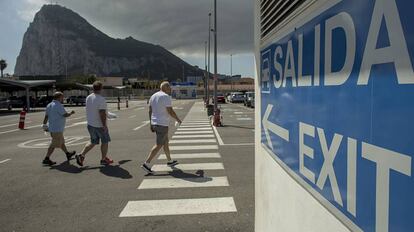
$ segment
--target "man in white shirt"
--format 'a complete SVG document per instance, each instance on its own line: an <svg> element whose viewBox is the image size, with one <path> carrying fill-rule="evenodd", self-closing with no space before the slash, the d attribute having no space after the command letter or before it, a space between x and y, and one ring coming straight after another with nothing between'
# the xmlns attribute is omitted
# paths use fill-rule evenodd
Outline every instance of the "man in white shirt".
<svg viewBox="0 0 414 232"><path fill-rule="evenodd" d="M102 157L101 162L100 160L101 165L110 165L114 161L107 156L108 150L108 145L111 140L109 134L107 123L107 106L105 98L101 94L103 87L102 83L98 81L93 83L93 93L89 95L86 99L87 128L90 135L90 143L85 146L81 154L75 156L78 165L83 166L84 159L86 154L97 145L101 142L101 151Z"/></svg>
<svg viewBox="0 0 414 232"><path fill-rule="evenodd" d="M150 163L160 150L162 148L163 148L168 161L167 162L167 166L174 166L179 163L175 160L171 160L169 147L168 130L169 125L170 121L170 117L174 118L180 125L182 121L179 119L172 107L171 97L168 95L171 94L171 88L169 82L162 82L160 88L161 90L151 96L149 103L150 104L149 109L150 127L151 131L156 133L156 143L153 147L146 161L141 166L148 174L152 174L153 172L150 167Z"/></svg>

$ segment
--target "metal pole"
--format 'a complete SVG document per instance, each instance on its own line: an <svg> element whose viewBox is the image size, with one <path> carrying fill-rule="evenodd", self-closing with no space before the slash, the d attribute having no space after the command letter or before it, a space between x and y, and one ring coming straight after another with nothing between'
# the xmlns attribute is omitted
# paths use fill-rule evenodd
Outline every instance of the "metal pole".
<svg viewBox="0 0 414 232"><path fill-rule="evenodd" d="M205 103L207 103L207 93L208 89L207 85L208 81L207 78L208 80L207 62L207 41L205 41L205 73L204 77L205 75L204 86L204 91Z"/></svg>
<svg viewBox="0 0 414 232"><path fill-rule="evenodd" d="M232 72L232 58L233 54L231 54L230 57L231 58L230 63L230 68L231 70L230 69L231 79L233 77Z"/></svg>
<svg viewBox="0 0 414 232"><path fill-rule="evenodd" d="M217 72L217 0L214 0L214 111L217 112Z"/></svg>
<svg viewBox="0 0 414 232"><path fill-rule="evenodd" d="M209 86L210 80L210 65L211 57L210 59L211 45L211 13L209 13L209 21L208 40L208 66L207 73L208 71L207 78L207 104L209 104L210 96L210 90Z"/></svg>

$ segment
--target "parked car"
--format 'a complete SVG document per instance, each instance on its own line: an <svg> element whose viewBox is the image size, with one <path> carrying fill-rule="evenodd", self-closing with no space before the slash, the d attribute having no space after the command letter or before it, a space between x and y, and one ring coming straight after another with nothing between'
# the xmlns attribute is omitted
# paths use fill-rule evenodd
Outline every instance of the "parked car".
<svg viewBox="0 0 414 232"><path fill-rule="evenodd" d="M226 101L225 97L223 93L217 93L217 103L226 103ZM214 103L214 97L212 102Z"/></svg>
<svg viewBox="0 0 414 232"><path fill-rule="evenodd" d="M40 97L37 102L37 106L44 107L46 107L49 103L53 101L53 96L48 96L44 95Z"/></svg>
<svg viewBox="0 0 414 232"><path fill-rule="evenodd" d="M251 108L255 108L255 95L253 95L253 100L251 102Z"/></svg>
<svg viewBox="0 0 414 232"><path fill-rule="evenodd" d="M6 109L10 111L12 110L12 105L10 104L10 100L6 98L0 98L0 109Z"/></svg>
<svg viewBox="0 0 414 232"><path fill-rule="evenodd" d="M9 102L12 106L12 107L19 108L19 107L23 107L24 104L25 106L24 99L23 101L22 97L21 97L12 96L8 98Z"/></svg>
<svg viewBox="0 0 414 232"><path fill-rule="evenodd" d="M232 94L231 97L231 103L240 103L244 102L244 94L241 92L236 92Z"/></svg>
<svg viewBox="0 0 414 232"><path fill-rule="evenodd" d="M245 95L244 102L244 106L251 107L252 100L253 102L254 100L254 92L246 92Z"/></svg>
<svg viewBox="0 0 414 232"><path fill-rule="evenodd" d="M76 105L85 105L86 101L86 96L72 96L67 99L67 103L71 105L75 104Z"/></svg>

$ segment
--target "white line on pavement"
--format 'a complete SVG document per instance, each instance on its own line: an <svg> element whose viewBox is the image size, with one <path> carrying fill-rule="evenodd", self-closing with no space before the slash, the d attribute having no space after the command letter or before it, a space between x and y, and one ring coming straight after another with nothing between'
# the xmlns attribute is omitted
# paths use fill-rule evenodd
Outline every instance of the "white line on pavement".
<svg viewBox="0 0 414 232"><path fill-rule="evenodd" d="M11 130L2 132L0 132L0 134L4 134L14 132L19 131L19 129L15 129Z"/></svg>
<svg viewBox="0 0 414 232"><path fill-rule="evenodd" d="M191 178L173 178L151 179L144 179L141 183L138 189L157 189L178 188L183 188L206 187L222 187L229 186L229 183L227 177L200 177L196 176Z"/></svg>
<svg viewBox="0 0 414 232"><path fill-rule="evenodd" d="M198 127L200 128L179 128L176 130L181 131L206 131L211 130L211 127L202 127L204 128Z"/></svg>
<svg viewBox="0 0 414 232"><path fill-rule="evenodd" d="M198 139L192 140L186 139L184 140L172 140L168 143L173 144L186 144L203 143L214 143L218 142L214 139Z"/></svg>
<svg viewBox="0 0 414 232"><path fill-rule="evenodd" d="M198 145L194 146L170 146L170 150L173 151L182 150L180 151L193 150L218 150L218 146L216 145Z"/></svg>
<svg viewBox="0 0 414 232"><path fill-rule="evenodd" d="M144 127L150 123L150 121L146 121L144 122L143 123L143 124L133 129L135 131L136 131Z"/></svg>
<svg viewBox="0 0 414 232"><path fill-rule="evenodd" d="M204 127L208 127L212 125L208 124L202 124L192 125L184 124L186 125L181 125L180 128L193 128Z"/></svg>
<svg viewBox="0 0 414 232"><path fill-rule="evenodd" d="M178 131L174 133L178 135L189 134L211 134L214 132L212 131Z"/></svg>
<svg viewBox="0 0 414 232"><path fill-rule="evenodd" d="M218 153L187 153L185 154L171 154L171 158L176 159L196 159L213 158L221 158L220 154ZM158 158L160 160L165 160L167 159L165 154L161 154Z"/></svg>
<svg viewBox="0 0 414 232"><path fill-rule="evenodd" d="M254 120L252 118L237 118L238 121L247 121Z"/></svg>
<svg viewBox="0 0 414 232"><path fill-rule="evenodd" d="M224 144L221 146L253 146L256 144L252 143L242 143L238 144Z"/></svg>
<svg viewBox="0 0 414 232"><path fill-rule="evenodd" d="M185 170L189 171L194 170L223 170L224 168L223 164L221 163L193 163L189 164L179 164L174 167L170 167L164 164L165 165L154 165L152 168L153 171L158 172L166 171L167 172L175 170Z"/></svg>
<svg viewBox="0 0 414 232"><path fill-rule="evenodd" d="M0 128L10 127L15 126L17 127L19 123L20 122L16 122L16 123L4 125L1 125ZM32 123L32 121L27 121L24 123L29 124L27 123Z"/></svg>
<svg viewBox="0 0 414 232"><path fill-rule="evenodd" d="M219 143L219 145L224 145L224 143L221 137L216 128L216 127L213 126L213 129L217 139Z"/></svg>
<svg viewBox="0 0 414 232"><path fill-rule="evenodd" d="M145 107L138 107L140 108L136 108L135 111L137 111L145 109Z"/></svg>
<svg viewBox="0 0 414 232"><path fill-rule="evenodd" d="M2 161L0 161L0 164L6 163L7 162L11 160L12 159L6 159Z"/></svg>
<svg viewBox="0 0 414 232"><path fill-rule="evenodd" d="M194 138L214 138L214 135L175 135L171 137L173 138L171 139L179 139Z"/></svg>
<svg viewBox="0 0 414 232"><path fill-rule="evenodd" d="M133 115L127 118L131 119L138 117L136 116L138 115Z"/></svg>
<svg viewBox="0 0 414 232"><path fill-rule="evenodd" d="M133 201L129 201L121 213L120 213L119 217L135 217L150 216L173 215L203 214L210 213L222 213L237 212L233 197L222 197L220 198L208 198L186 199L153 200Z"/></svg>

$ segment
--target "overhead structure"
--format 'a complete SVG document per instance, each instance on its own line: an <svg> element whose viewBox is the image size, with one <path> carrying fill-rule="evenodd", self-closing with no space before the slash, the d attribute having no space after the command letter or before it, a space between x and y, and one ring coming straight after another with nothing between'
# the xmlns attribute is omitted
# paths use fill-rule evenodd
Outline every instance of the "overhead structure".
<svg viewBox="0 0 414 232"><path fill-rule="evenodd" d="M0 79L0 90L9 92L25 90L26 92L26 102L27 110L30 110L30 98L29 96L30 90L37 89L47 89L54 88L56 81L54 80L24 80L18 80Z"/></svg>

